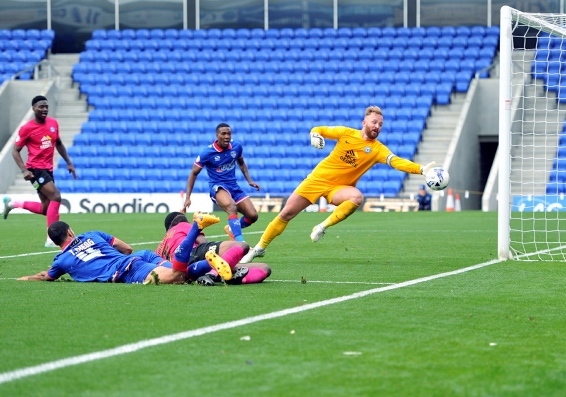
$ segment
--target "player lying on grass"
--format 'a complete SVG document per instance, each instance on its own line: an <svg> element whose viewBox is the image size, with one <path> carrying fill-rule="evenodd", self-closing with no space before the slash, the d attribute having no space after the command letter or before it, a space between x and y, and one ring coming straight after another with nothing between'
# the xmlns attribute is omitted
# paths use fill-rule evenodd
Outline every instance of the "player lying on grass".
<svg viewBox="0 0 566 397"><path fill-rule="evenodd" d="M37 274L18 278L22 280L53 281L67 273L76 281L83 282L151 283L180 284L185 282L189 279L188 270L188 264L193 246L202 229L220 221L215 215L196 213L193 216L193 228L179 245L171 261L167 261L149 250L143 250L132 253L132 248L124 242L106 233L99 231L93 231L76 235L67 223L59 221L53 223L48 229L48 233L53 242L61 248L62 252L56 255L50 268ZM206 253L206 262L216 270L224 279L229 280L232 276L232 272L227 263L214 252L210 251Z"/></svg>
<svg viewBox="0 0 566 397"><path fill-rule="evenodd" d="M219 281L218 274L205 260L206 252L213 251L225 260L233 271L233 277L226 283L233 284L242 284L259 283L266 279L271 273L270 267L264 263L255 263L251 266L244 266L237 264L249 250L249 246L246 242L232 241L219 241L209 242L201 231L195 241L189 262L189 279L206 286L213 286L215 281ZM154 253L170 261L180 244L194 228L188 221L185 214L180 212L173 212L167 215L164 222L166 233Z"/></svg>
<svg viewBox="0 0 566 397"><path fill-rule="evenodd" d="M304 179L290 196L281 212L269 223L258 244L245 255L241 262L249 263L256 257L263 257L268 245L285 230L289 221L321 197L325 197L328 202L336 206L331 215L323 222L314 227L310 236L313 242L318 242L328 228L345 220L356 211L363 201L363 195L356 187L358 180L375 164L386 164L395 169L409 173L425 175L428 170L435 166L435 161L424 166L396 156L387 147L377 140L383 125L383 115L379 106L366 107L361 130L340 126L329 127L325 126L314 127L310 133L312 145L319 150L325 147L325 138L337 140L335 147L327 157L320 162L308 176Z"/></svg>

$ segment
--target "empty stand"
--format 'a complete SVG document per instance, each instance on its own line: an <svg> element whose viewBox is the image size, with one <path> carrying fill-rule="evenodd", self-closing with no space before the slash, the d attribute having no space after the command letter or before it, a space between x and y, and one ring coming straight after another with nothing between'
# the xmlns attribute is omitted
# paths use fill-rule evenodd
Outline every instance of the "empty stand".
<svg viewBox="0 0 566 397"><path fill-rule="evenodd" d="M200 150L214 139L214 126L220 122L232 124L234 140L242 140L247 163L257 182L262 185L262 194L289 194L306 174L288 170L309 170L330 150L316 151L308 146L308 133L314 125L345 125L360 128L364 106L376 104L383 108L386 121L383 136L385 143L400 156L413 158L432 106L450 103L452 91L465 92L473 76L492 62L498 40L494 30L481 27L436 28L270 29L151 30L95 31L73 72L73 78L93 109L80 134L75 137L75 150L90 161L93 157L86 147L97 148L100 156L117 157L122 167L134 170L145 169L144 179L173 182L158 186L144 186L145 191L176 190L186 182L186 175L173 171L189 168ZM379 166L367 174L371 182L373 173L382 184L365 185L371 194L397 195L406 175L402 173L386 178ZM194 192L208 192L208 185L199 183ZM123 183L111 189L125 190Z"/></svg>

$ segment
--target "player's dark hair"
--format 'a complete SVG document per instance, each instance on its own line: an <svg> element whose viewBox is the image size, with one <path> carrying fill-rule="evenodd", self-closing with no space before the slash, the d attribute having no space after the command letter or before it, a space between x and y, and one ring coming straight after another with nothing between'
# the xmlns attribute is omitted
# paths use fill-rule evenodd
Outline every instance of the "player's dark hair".
<svg viewBox="0 0 566 397"><path fill-rule="evenodd" d="M176 216L171 223L170 227L173 227L181 223L187 223L189 222L185 214L181 214L177 216Z"/></svg>
<svg viewBox="0 0 566 397"><path fill-rule="evenodd" d="M232 128L226 123L222 123L218 124L216 128L216 132L218 132L219 129L223 127L225 127Z"/></svg>
<svg viewBox="0 0 566 397"><path fill-rule="evenodd" d="M67 223L60 221L56 221L51 224L48 228L48 234L50 239L57 245L61 245L65 240L67 236L67 233L70 227Z"/></svg>
<svg viewBox="0 0 566 397"><path fill-rule="evenodd" d="M32 104L33 107L37 102L42 101L47 101L47 98L44 96L38 95L40 96L35 96L32 100L31 104Z"/></svg>
<svg viewBox="0 0 566 397"><path fill-rule="evenodd" d="M172 223L175 218L180 215L184 215L183 213L179 212L172 212L168 214L165 219L164 224L166 231L170 229L173 226Z"/></svg>

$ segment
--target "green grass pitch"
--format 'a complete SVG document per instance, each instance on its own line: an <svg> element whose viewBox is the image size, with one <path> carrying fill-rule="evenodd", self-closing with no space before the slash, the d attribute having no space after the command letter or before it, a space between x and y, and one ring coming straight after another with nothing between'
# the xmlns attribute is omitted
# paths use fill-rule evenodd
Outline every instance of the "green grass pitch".
<svg viewBox="0 0 566 397"><path fill-rule="evenodd" d="M288 225L287 230L272 243L263 259L274 269L271 277L261 284L234 286L88 284L72 282L22 282L14 278L47 269L56 250L44 249L45 219L34 215L12 215L0 224L0 396L11 396L509 396L563 396L566 389L566 312L564 262L497 262L497 214L477 212L442 213L357 213L341 224L329 229L323 239L315 244L309 240L310 229L327 215L320 213L302 213ZM61 217L78 233L99 228L133 245L134 249L154 249L163 234L163 214L66 214ZM259 222L244 231L248 242L253 246L275 213L261 213ZM209 239L221 238L226 215L219 212L222 222L205 230ZM478 264L489 264L469 271L456 272ZM152 346L139 347L144 340ZM428 277L447 273L444 277Z"/></svg>

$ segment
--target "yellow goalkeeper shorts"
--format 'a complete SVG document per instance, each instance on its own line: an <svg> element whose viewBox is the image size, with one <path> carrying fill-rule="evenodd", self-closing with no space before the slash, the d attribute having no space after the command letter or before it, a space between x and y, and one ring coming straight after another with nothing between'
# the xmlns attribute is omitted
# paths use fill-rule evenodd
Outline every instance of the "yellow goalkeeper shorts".
<svg viewBox="0 0 566 397"><path fill-rule="evenodd" d="M305 178L294 191L294 193L306 199L313 204L321 197L325 197L330 204L335 193L344 188L353 187L348 185L334 185L327 180L315 177L315 176L310 175Z"/></svg>

